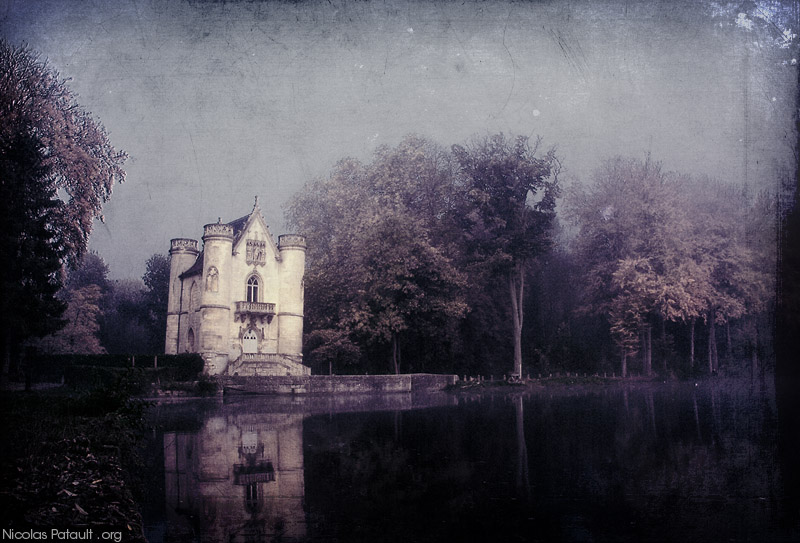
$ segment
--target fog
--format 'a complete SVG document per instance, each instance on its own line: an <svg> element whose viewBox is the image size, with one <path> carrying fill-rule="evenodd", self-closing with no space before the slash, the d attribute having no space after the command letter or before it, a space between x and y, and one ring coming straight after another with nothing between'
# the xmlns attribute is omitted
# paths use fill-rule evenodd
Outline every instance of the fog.
<svg viewBox="0 0 800 543"><path fill-rule="evenodd" d="M0 3L0 33L15 45L25 43L68 79L81 104L106 126L113 144L129 153L126 182L117 188L92 236L91 245L110 265L112 278L139 277L150 254L168 252L170 237L200 238L204 223L232 220L251 211L256 194L274 236L284 232L282 205L305 184L327 174L336 161L349 155L366 161L378 145L395 145L407 133L418 133L449 147L476 134L502 132L543 137L545 146L556 145L563 159L565 184L587 179L603 159L614 155L650 156L668 169L747 185L749 190L776 190L781 180L793 174L796 138L793 122L797 81L796 40L788 2L757 2L745 8L708 2L601 1L503 2L365 2L345 1L275 2L124 0L110 2L11 0Z"/></svg>

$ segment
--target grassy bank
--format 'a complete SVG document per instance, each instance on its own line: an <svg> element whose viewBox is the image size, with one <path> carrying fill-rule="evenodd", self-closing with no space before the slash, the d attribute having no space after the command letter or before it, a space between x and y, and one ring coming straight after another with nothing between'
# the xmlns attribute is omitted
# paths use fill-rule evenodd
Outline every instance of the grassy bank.
<svg viewBox="0 0 800 543"><path fill-rule="evenodd" d="M132 399L123 382L110 386L81 392L61 387L31 392L3 390L0 394L2 444L0 448L0 491L5 505L0 512L0 528L22 531L39 530L50 533L50 529L68 530L93 530L93 537L99 540L103 531L110 532L121 541L144 541L140 516L134 499L136 483L132 475L136 461L136 445L141 429L141 419L145 404Z"/></svg>

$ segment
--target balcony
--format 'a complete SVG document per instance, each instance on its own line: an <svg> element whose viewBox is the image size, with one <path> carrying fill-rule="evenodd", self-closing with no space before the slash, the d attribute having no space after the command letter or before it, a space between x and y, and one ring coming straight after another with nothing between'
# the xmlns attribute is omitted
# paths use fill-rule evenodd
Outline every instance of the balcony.
<svg viewBox="0 0 800 543"><path fill-rule="evenodd" d="M266 320L267 323L270 323L275 314L275 303L236 301L235 308L234 321L241 319L241 323L251 319L256 320L262 323Z"/></svg>

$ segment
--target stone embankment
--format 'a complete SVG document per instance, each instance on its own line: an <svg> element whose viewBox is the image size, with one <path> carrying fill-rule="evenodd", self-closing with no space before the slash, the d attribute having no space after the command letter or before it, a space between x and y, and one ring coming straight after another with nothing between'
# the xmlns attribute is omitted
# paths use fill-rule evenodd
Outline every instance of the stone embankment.
<svg viewBox="0 0 800 543"><path fill-rule="evenodd" d="M321 375L299 376L265 376L261 377L245 376L234 376L218 377L218 381L225 394L338 394L429 392L442 390L455 384L457 380L457 375L421 374L404 374L402 375L339 375L329 376Z"/></svg>

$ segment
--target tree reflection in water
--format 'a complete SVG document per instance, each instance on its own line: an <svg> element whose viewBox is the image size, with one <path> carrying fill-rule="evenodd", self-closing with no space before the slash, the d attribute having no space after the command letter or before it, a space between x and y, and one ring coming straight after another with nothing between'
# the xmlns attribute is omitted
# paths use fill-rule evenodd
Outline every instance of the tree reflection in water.
<svg viewBox="0 0 800 543"><path fill-rule="evenodd" d="M618 386L586 391L563 390L490 397L441 396L435 402L369 409L361 402L348 413L344 402L323 408L306 405L289 409L244 403L236 407L222 406L204 415L197 431L163 433L166 492L165 540L191 539L213 541L363 541L712 540L726 539L791 540L798 531L780 531L777 517L784 499L776 457L774 401L770 392L730 382Z"/></svg>

